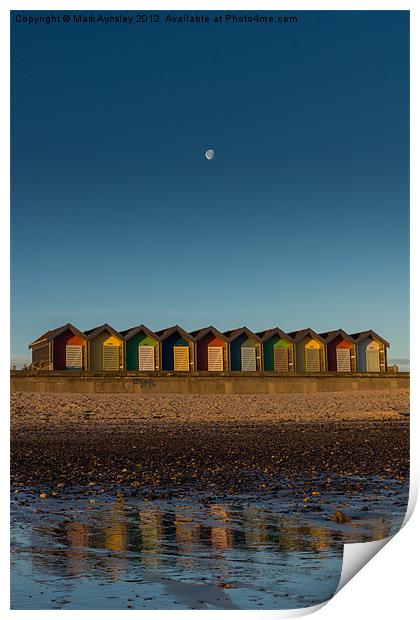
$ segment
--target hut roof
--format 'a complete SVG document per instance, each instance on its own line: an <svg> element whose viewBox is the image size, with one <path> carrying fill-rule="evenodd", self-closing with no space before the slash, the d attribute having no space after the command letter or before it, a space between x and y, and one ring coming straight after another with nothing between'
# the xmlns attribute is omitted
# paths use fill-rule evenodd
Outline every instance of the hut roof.
<svg viewBox="0 0 420 620"><path fill-rule="evenodd" d="M178 325L173 325L175 326L165 328L161 330L156 331L157 336L159 337L161 341L166 340L170 336L177 331L183 338L192 342L194 341L193 335L191 335Z"/></svg>
<svg viewBox="0 0 420 620"><path fill-rule="evenodd" d="M34 346L48 342L65 332L65 331L70 330L73 334L78 336L86 340L86 335L71 324L67 322L67 324L46 332L34 341L30 343L28 348L32 348Z"/></svg>
<svg viewBox="0 0 420 620"><path fill-rule="evenodd" d="M372 330L368 330L364 331L351 334L351 337L356 341L354 342L358 343L367 338L370 337L373 339L376 339L382 342L388 347L390 346L389 342Z"/></svg>
<svg viewBox="0 0 420 620"><path fill-rule="evenodd" d="M120 332L119 332L113 328L108 324L103 324L103 325L87 330L83 333L87 336L88 340L91 340L105 331L117 338L123 341L123 337Z"/></svg>
<svg viewBox="0 0 420 620"><path fill-rule="evenodd" d="M305 329L289 332L288 334L293 340L296 343L303 339L303 338L307 336L311 336L313 339L318 340L324 343L324 339L320 335L310 328L305 328Z"/></svg>
<svg viewBox="0 0 420 620"><path fill-rule="evenodd" d="M276 334L292 343L293 343L293 338L278 327L273 328L261 331L256 333L263 343L270 339L273 335L277 335Z"/></svg>
<svg viewBox="0 0 420 620"><path fill-rule="evenodd" d="M217 338L221 339L227 342L228 340L227 336L222 333L213 326L209 326L190 332L190 334L194 339L197 342L208 334L211 333Z"/></svg>
<svg viewBox="0 0 420 620"><path fill-rule="evenodd" d="M322 333L320 333L321 338L322 337L326 344L328 344L338 336L341 336L343 339L348 341L354 344L355 342L354 338L342 329L341 328L339 329Z"/></svg>
<svg viewBox="0 0 420 620"><path fill-rule="evenodd" d="M224 334L227 338L229 342L233 341L237 338L243 333L245 333L250 339L254 339L260 342L261 340L259 336L255 333L248 329L248 328L244 326L242 327L230 330L223 332Z"/></svg>
<svg viewBox="0 0 420 620"><path fill-rule="evenodd" d="M159 342L159 336L144 325L140 323L140 325L121 331L120 333L124 338L127 341L139 333L143 331L144 333Z"/></svg>

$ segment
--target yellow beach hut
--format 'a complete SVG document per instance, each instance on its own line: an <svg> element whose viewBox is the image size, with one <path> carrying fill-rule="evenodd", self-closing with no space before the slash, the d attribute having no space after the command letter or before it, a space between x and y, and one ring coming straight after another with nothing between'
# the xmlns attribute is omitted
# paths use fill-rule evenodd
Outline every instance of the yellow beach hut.
<svg viewBox="0 0 420 620"><path fill-rule="evenodd" d="M94 371L112 371L114 372L124 370L124 340L123 336L109 325L105 324L84 332L87 337L88 347L88 369Z"/></svg>
<svg viewBox="0 0 420 620"><path fill-rule="evenodd" d="M296 371L301 373L314 372L326 372L326 348L325 343L322 337L310 328L287 333L293 340L295 345L296 365Z"/></svg>

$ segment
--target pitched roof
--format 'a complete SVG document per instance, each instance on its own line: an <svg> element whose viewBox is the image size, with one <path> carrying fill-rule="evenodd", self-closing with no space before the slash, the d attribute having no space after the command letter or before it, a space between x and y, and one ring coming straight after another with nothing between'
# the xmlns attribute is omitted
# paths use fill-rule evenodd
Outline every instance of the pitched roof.
<svg viewBox="0 0 420 620"><path fill-rule="evenodd" d="M81 338L86 339L86 335L79 330L71 324L69 323L59 327L52 330L49 330L43 334L33 342L29 344L28 348L32 348L34 346L48 342L60 335L66 331L69 330L73 332L73 334L78 336Z"/></svg>
<svg viewBox="0 0 420 620"><path fill-rule="evenodd" d="M102 325L88 330L85 330L84 334L88 337L88 340L91 340L105 331L117 338L123 341L123 336L116 330L106 323Z"/></svg>
<svg viewBox="0 0 420 620"><path fill-rule="evenodd" d="M303 339L304 337L309 336L310 336L314 339L319 340L324 343L323 337L310 328L305 328L305 329L289 332L288 334L293 340L296 343Z"/></svg>
<svg viewBox="0 0 420 620"><path fill-rule="evenodd" d="M237 338L243 333L247 333L246 334L250 339L254 339L258 341L261 341L260 337L255 333L250 330L246 327L244 327L246 326L234 329L223 332L229 341L230 342L234 341Z"/></svg>
<svg viewBox="0 0 420 620"><path fill-rule="evenodd" d="M144 325L142 323L141 325L135 326L125 330L120 331L120 333L124 338L127 342L129 340L137 334L142 331L148 336L149 336L159 342L159 336Z"/></svg>
<svg viewBox="0 0 420 620"><path fill-rule="evenodd" d="M277 335L276 334L292 343L293 341L293 337L292 339L289 335L279 328L278 327L274 327L274 328L269 329L258 332L256 332L257 336L260 338L263 343L270 339L273 335Z"/></svg>
<svg viewBox="0 0 420 620"><path fill-rule="evenodd" d="M328 344L337 337L340 336L345 340L349 341L349 342L353 343L355 342L353 337L351 336L346 332L340 328L340 329L322 333L320 333L320 335L324 340L326 344Z"/></svg>
<svg viewBox="0 0 420 620"><path fill-rule="evenodd" d="M223 340L227 342L228 338L222 333L214 327L213 326L209 326L204 328L203 328L190 332L190 334L196 342L205 337L208 333L212 333L215 337Z"/></svg>
<svg viewBox="0 0 420 620"><path fill-rule="evenodd" d="M159 337L161 341L165 340L166 339L175 332L178 331L179 334L185 339L190 341L194 341L194 338L187 332L179 326L177 325L173 325L175 326L165 328L161 330L159 330L155 332Z"/></svg>
<svg viewBox="0 0 420 620"><path fill-rule="evenodd" d="M351 337L356 341L354 342L358 343L367 338L370 337L373 339L376 339L382 342L388 347L390 346L389 342L372 330L366 330L364 331L351 334Z"/></svg>

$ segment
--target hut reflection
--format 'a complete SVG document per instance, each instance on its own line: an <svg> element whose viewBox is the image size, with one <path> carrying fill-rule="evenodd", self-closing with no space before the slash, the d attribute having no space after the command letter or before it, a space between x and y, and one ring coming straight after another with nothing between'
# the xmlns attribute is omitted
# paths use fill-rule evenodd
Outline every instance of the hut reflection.
<svg viewBox="0 0 420 620"><path fill-rule="evenodd" d="M66 532L67 540L66 550L67 562L67 571L69 575L74 576L78 575L86 570L87 566L88 555L87 551L88 545L88 529L85 524L72 521L67 524Z"/></svg>
<svg viewBox="0 0 420 620"><path fill-rule="evenodd" d="M212 516L219 521L227 525L213 526L211 528L211 536L212 546L217 549L229 549L232 545L232 534L230 529L227 524L230 522L229 514L223 506L218 504L211 505L210 511Z"/></svg>
<svg viewBox="0 0 420 620"><path fill-rule="evenodd" d="M141 534L142 563L149 567L156 568L160 562L160 554L162 553L163 539L163 533L162 516L160 511L152 507L139 511L139 527Z"/></svg>
<svg viewBox="0 0 420 620"><path fill-rule="evenodd" d="M194 557L194 552L199 548L200 542L200 525L198 522L194 522L194 513L190 507L184 507L183 512L176 512L173 523L175 530L175 536L179 553L178 562L181 567L188 569L194 569L197 565L197 561Z"/></svg>
<svg viewBox="0 0 420 620"><path fill-rule="evenodd" d="M383 522L375 522L372 526L372 533L368 540L375 540L373 541L381 540L388 537L391 529L389 525Z"/></svg>
<svg viewBox="0 0 420 620"><path fill-rule="evenodd" d="M125 522L124 507L124 499L119 499L104 515L106 524L104 527L104 544L105 548L111 551L126 551L127 533L127 527Z"/></svg>
<svg viewBox="0 0 420 620"><path fill-rule="evenodd" d="M278 525L278 544L279 550L285 553L296 551L300 548L300 533L296 523L294 523L292 519L281 519Z"/></svg>
<svg viewBox="0 0 420 620"><path fill-rule="evenodd" d="M207 564L218 577L227 577L236 567L232 560L240 557L248 562L260 561L254 554L269 553L275 562L274 554L282 554L281 565L296 562L297 555L302 554L323 559L332 551L341 551L343 542L361 542L386 538L390 532L390 525L378 519L362 520L356 519L342 526L327 519L323 522L308 517L305 523L299 514L278 515L272 510L250 505L199 504L167 506L164 512L162 504L124 502L123 497L112 503L107 502L93 513L79 506L78 521L71 517L52 524L44 519L32 527L33 547L49 550L32 556L34 571L56 574L64 578L99 572L116 581L122 578L122 573L141 568L161 569L176 568L181 575L183 571L202 571ZM105 550L109 553L94 553L93 549Z"/></svg>
<svg viewBox="0 0 420 620"><path fill-rule="evenodd" d="M105 511L104 516L103 539L104 548L114 552L107 563L107 572L112 574L116 579L127 566L127 560L123 554L127 549L127 529L126 518L124 508L124 500L120 497L110 508Z"/></svg>
<svg viewBox="0 0 420 620"><path fill-rule="evenodd" d="M331 545L329 532L325 528L315 527L309 527L308 532L309 540L311 540L311 549L319 553L327 550Z"/></svg>
<svg viewBox="0 0 420 620"><path fill-rule="evenodd" d="M266 518L266 512L263 510L256 507L246 507L243 511L243 525L245 536L245 543L248 548L257 549L267 544L268 542L268 532Z"/></svg>

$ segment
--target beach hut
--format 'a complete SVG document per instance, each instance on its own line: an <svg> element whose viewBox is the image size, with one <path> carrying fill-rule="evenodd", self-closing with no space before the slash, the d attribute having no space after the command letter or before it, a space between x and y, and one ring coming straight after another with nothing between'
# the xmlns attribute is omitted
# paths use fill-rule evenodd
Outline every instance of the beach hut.
<svg viewBox="0 0 420 620"><path fill-rule="evenodd" d="M196 357L196 368L200 371L219 372L228 370L229 366L229 345L227 337L212 326L189 332L194 339L195 343Z"/></svg>
<svg viewBox="0 0 420 620"><path fill-rule="evenodd" d="M326 347L327 367L328 371L339 372L356 372L357 367L356 360L356 347L354 339L342 329L332 331L319 334L324 339Z"/></svg>
<svg viewBox="0 0 420 620"><path fill-rule="evenodd" d="M366 331L350 334L355 341L357 354L357 370L360 372L387 372L387 348L389 347L389 343L371 329Z"/></svg>
<svg viewBox="0 0 420 620"><path fill-rule="evenodd" d="M152 371L159 370L160 366L160 341L158 336L144 325L139 325L120 332L124 339L125 343L125 359L127 371Z"/></svg>
<svg viewBox="0 0 420 620"><path fill-rule="evenodd" d="M324 341L321 336L309 328L297 331L287 333L293 340L295 345L296 367L296 372L324 372L326 369L326 347Z"/></svg>
<svg viewBox="0 0 420 620"><path fill-rule="evenodd" d="M67 324L52 330L46 332L36 340L29 345L32 353L32 365L38 369L59 370L82 370L86 368L86 364L87 358L86 354L87 348L86 344L87 340L86 336L69 322Z"/></svg>
<svg viewBox="0 0 420 620"><path fill-rule="evenodd" d="M230 371L262 371L261 341L260 338L246 327L242 327L224 332L224 334L228 340L230 352Z"/></svg>
<svg viewBox="0 0 420 620"><path fill-rule="evenodd" d="M195 364L195 358L194 354L195 344L193 337L180 327L177 325L155 332L161 341L162 370L187 371L194 370Z"/></svg>
<svg viewBox="0 0 420 620"><path fill-rule="evenodd" d="M110 326L106 324L93 328L84 332L87 337L88 345L88 366L89 370L98 371L119 371L124 369L124 340L122 335Z"/></svg>
<svg viewBox="0 0 420 620"><path fill-rule="evenodd" d="M278 327L258 332L257 335L261 339L263 354L263 367L264 371L273 372L293 372L295 369L294 343L292 338Z"/></svg>

